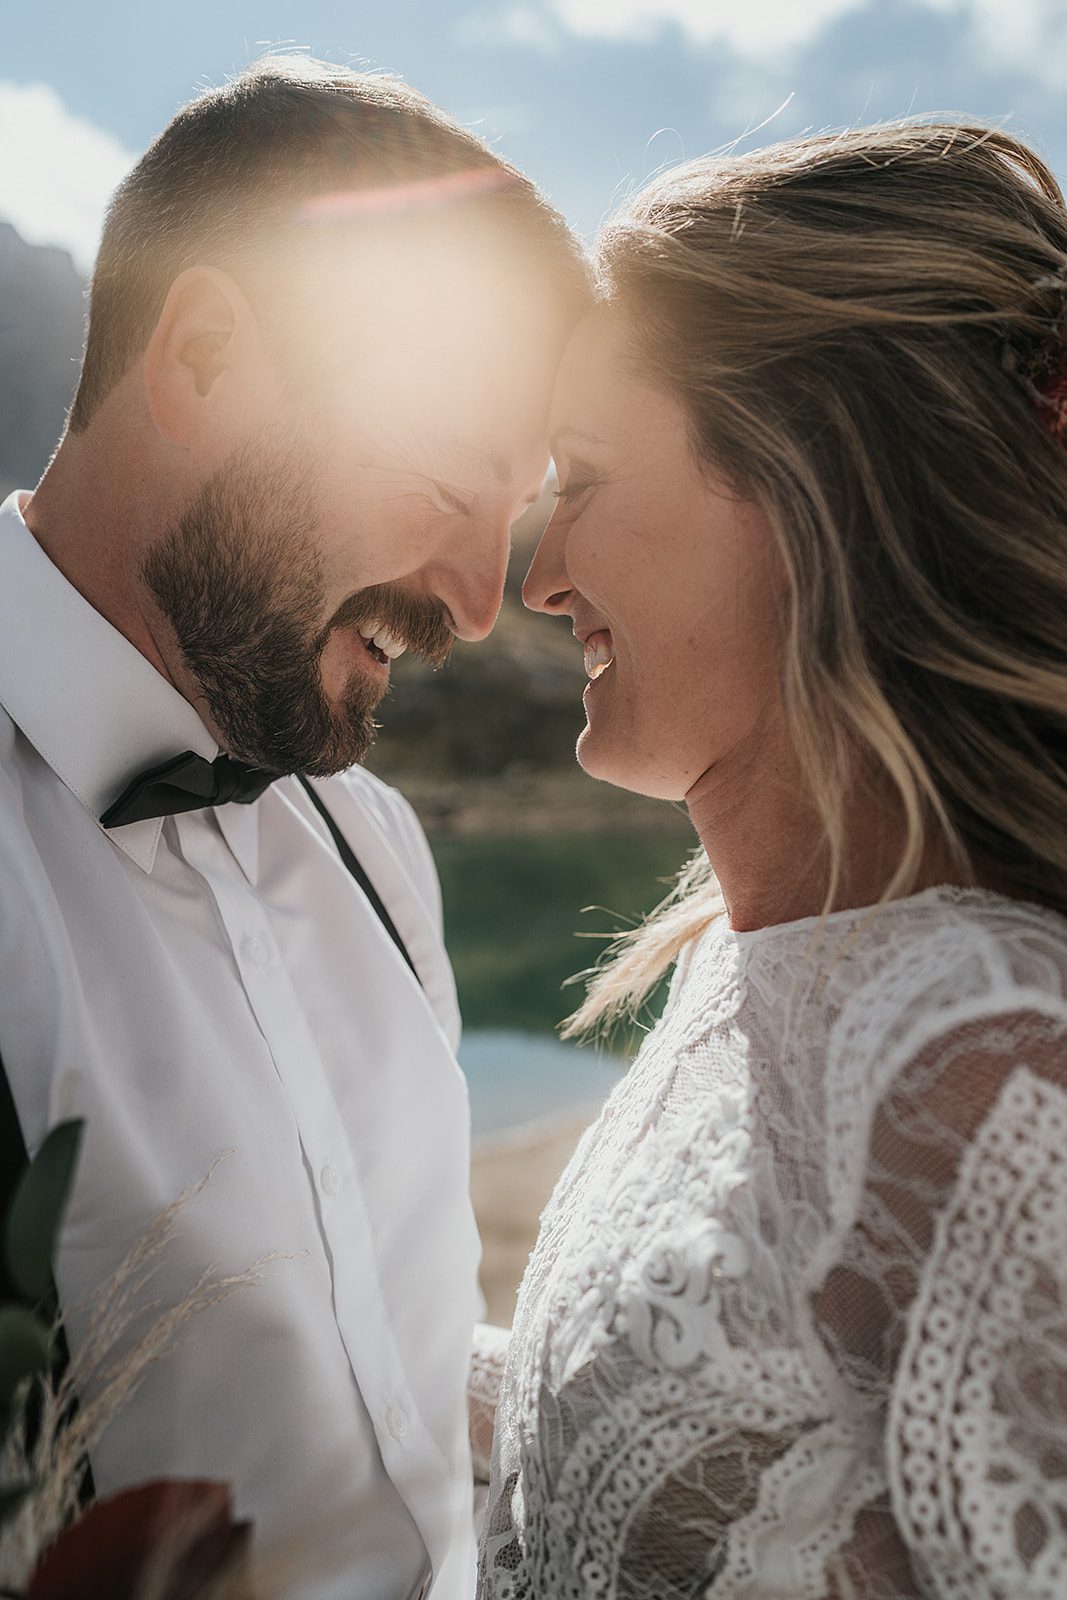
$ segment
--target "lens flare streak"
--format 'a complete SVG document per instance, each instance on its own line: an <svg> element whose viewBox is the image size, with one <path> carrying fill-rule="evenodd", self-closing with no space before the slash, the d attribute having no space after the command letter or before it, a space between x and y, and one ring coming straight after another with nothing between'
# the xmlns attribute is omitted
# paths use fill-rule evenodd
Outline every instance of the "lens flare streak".
<svg viewBox="0 0 1067 1600"><path fill-rule="evenodd" d="M299 221L316 222L430 209L502 190L515 182L510 173L489 168L479 168L396 184L324 193L305 202L296 213Z"/></svg>

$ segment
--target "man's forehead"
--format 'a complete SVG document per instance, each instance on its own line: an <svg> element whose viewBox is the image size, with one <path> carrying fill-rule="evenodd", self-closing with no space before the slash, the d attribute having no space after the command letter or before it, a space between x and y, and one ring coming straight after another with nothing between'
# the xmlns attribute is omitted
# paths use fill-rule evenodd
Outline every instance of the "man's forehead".
<svg viewBox="0 0 1067 1600"><path fill-rule="evenodd" d="M448 430L432 430L428 442L431 447L446 453L459 464L471 467L492 478L500 485L507 486L512 474L507 457L500 451Z"/></svg>
<svg viewBox="0 0 1067 1600"><path fill-rule="evenodd" d="M406 443L417 455L442 460L450 471L476 475L479 481L521 494L532 488L542 454L547 462L547 412L564 336L557 320L553 325L547 304L520 297L492 306L483 291L478 322L445 314L440 305L390 295L357 299L335 318L328 317L320 346L328 351L322 367L313 361L312 385L317 371L325 374L328 390L321 396L342 431L372 434L379 431ZM479 300L468 282L461 293L469 305ZM314 310L316 333L322 328L322 305Z"/></svg>

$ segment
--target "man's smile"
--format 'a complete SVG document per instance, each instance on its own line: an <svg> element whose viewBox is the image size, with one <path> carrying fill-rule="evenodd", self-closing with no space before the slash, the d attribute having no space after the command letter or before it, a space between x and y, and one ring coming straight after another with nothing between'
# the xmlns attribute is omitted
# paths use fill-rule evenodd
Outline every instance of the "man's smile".
<svg viewBox="0 0 1067 1600"><path fill-rule="evenodd" d="M376 661L386 664L402 655L407 649L406 643L378 619L373 619L368 622L360 625L358 631L369 652Z"/></svg>

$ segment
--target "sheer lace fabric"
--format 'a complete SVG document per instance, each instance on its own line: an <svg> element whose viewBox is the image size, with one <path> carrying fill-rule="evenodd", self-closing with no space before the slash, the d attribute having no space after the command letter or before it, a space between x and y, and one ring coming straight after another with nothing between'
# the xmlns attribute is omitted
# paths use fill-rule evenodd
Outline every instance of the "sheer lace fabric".
<svg viewBox="0 0 1067 1600"><path fill-rule="evenodd" d="M490 1472L495 1420L501 1383L506 1362L510 1336L509 1329L483 1324L477 1327L468 1386L469 1424L473 1471L476 1483L488 1483Z"/></svg>
<svg viewBox="0 0 1067 1600"><path fill-rule="evenodd" d="M982 892L938 889L871 912L835 914L818 937L811 921L741 935L713 926L678 969L666 1015L582 1142L546 1209L506 1350L498 1331L481 1344L472 1409L484 1445L496 1407L492 1467L479 1576L481 1597L760 1600L896 1600L914 1596L1062 1600L1067 1584L1067 926L1057 915Z"/></svg>

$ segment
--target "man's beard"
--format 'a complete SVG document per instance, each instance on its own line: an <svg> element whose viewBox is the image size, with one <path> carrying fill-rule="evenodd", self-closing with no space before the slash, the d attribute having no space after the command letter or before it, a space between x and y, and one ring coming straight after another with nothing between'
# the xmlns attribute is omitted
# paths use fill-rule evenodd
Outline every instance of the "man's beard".
<svg viewBox="0 0 1067 1600"><path fill-rule="evenodd" d="M321 657L332 630L378 619L412 649L437 665L444 661L454 640L439 603L416 598L385 584L350 595L324 626L325 589L312 512L315 502L315 462L310 450L280 450L274 439L238 450L209 481L146 558L141 576L176 635L188 671L195 679L227 753L268 771L326 776L365 759L377 731L373 714L388 689L377 676L354 668L338 706L331 705L322 686Z"/></svg>

